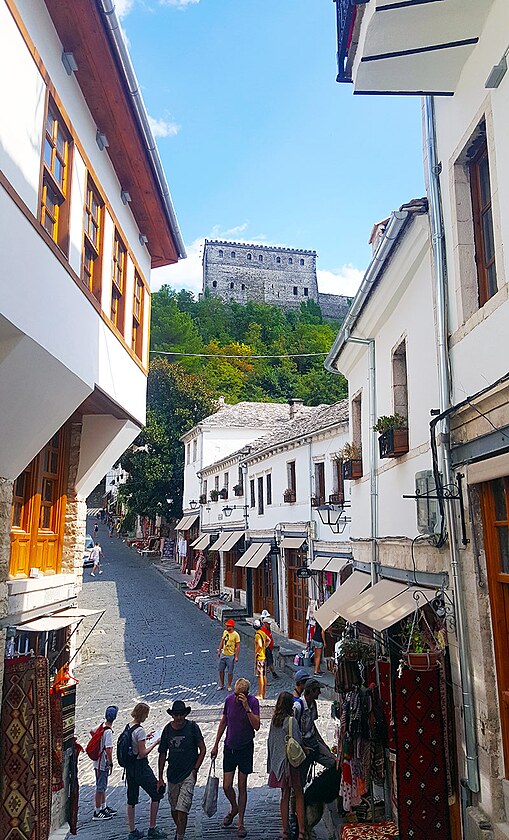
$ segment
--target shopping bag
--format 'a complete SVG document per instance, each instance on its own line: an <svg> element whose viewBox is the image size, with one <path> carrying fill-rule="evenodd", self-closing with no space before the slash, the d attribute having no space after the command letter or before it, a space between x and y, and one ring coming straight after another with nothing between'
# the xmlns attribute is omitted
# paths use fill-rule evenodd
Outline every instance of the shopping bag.
<svg viewBox="0 0 509 840"><path fill-rule="evenodd" d="M215 815L217 808L219 782L219 778L215 774L215 759L212 759L202 801L202 808L204 812L209 818Z"/></svg>

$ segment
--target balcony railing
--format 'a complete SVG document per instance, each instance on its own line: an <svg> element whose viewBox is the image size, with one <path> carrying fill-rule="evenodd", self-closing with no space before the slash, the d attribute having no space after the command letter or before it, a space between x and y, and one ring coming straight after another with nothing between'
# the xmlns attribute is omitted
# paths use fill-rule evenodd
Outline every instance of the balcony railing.
<svg viewBox="0 0 509 840"><path fill-rule="evenodd" d="M338 67L337 82L351 82L352 80L349 70L347 69L348 51L352 40L352 36L357 12L357 6L369 2L369 0L334 0L336 7L337 39L338 47L337 55Z"/></svg>

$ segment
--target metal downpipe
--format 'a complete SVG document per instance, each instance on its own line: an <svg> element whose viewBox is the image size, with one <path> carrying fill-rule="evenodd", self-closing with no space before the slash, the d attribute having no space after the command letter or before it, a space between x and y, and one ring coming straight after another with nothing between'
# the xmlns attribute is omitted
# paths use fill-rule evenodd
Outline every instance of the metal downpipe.
<svg viewBox="0 0 509 840"><path fill-rule="evenodd" d="M451 380L448 347L448 325L446 291L446 259L440 188L440 167L437 156L434 98L428 95L425 99L425 131L429 188L429 205L434 265L434 275L436 318L435 326L437 345L440 413L446 412L451 406ZM444 506L447 529L449 534L451 574L456 610L456 626L459 657L466 752L467 787L476 794L480 789L472 679L467 629L465 601L463 591L459 558L455 500L444 498ZM451 465L449 416L445 415L440 422L439 452L445 487L455 483Z"/></svg>

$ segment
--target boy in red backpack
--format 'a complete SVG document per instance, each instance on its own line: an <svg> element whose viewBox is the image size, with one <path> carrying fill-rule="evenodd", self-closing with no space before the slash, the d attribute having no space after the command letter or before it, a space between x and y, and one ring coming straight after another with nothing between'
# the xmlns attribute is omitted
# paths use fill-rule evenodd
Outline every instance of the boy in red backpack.
<svg viewBox="0 0 509 840"><path fill-rule="evenodd" d="M96 780L95 807L92 819L97 822L111 819L117 812L106 805L106 792L108 784L108 776L112 773L113 761L113 739L112 724L118 715L118 707L113 705L106 708L105 715L105 722L95 729L90 731L91 738L86 749L87 753L94 761L94 765Z"/></svg>

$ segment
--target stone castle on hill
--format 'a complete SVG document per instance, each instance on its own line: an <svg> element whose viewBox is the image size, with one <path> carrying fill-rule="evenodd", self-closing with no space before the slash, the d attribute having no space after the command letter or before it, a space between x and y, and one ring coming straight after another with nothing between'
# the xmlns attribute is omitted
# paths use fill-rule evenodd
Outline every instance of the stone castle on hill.
<svg viewBox="0 0 509 840"><path fill-rule="evenodd" d="M318 291L316 268L316 252L314 251L206 239L203 252L203 289L227 302L234 301L243 305L250 300L279 306L284 309L299 308L302 302L312 300L319 305L325 318L343 322L352 299L342 295L324 294Z"/></svg>

